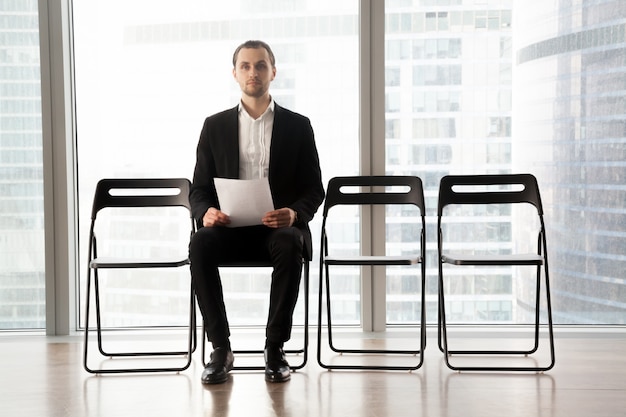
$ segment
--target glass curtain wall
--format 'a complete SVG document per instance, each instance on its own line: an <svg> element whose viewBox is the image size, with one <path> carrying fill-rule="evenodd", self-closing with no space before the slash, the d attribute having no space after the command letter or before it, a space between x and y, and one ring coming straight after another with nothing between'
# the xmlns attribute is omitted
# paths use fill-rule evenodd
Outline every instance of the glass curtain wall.
<svg viewBox="0 0 626 417"><path fill-rule="evenodd" d="M450 173L505 173L511 171L511 79L512 67L511 30L512 8L511 1L465 1L387 0L385 10L386 172L420 176L424 183L428 219L427 276L427 314L431 322L437 318L437 279L436 216L438 185L441 177ZM510 276L500 271L479 271L475 275L461 278L462 283L453 286L449 299L450 320L472 322L482 319L511 322L515 296L512 291ZM400 295L408 284L407 278L397 277L388 282L387 320L392 321L410 306ZM496 236L484 236L484 244L503 251L508 247L507 224L510 220L508 212L496 212L490 220ZM455 240L468 242L470 224L461 222L455 225Z"/></svg>
<svg viewBox="0 0 626 417"><path fill-rule="evenodd" d="M37 0L0 0L0 215L0 330L27 329L45 329L45 287L42 130L38 5Z"/></svg>
<svg viewBox="0 0 626 417"><path fill-rule="evenodd" d="M566 324L625 324L626 314L624 269L626 241L626 148L625 144L626 4L615 1L560 2L495 0L387 0L385 20L386 172L418 175L425 181L427 209L430 215L428 242L428 309L430 321L436 320L436 198L440 178L447 174L466 174L530 172L538 177L545 207L555 323ZM532 280L512 280L514 270L488 270L453 278L447 308L452 322L474 324L486 321L505 324L528 322L528 304L533 298ZM479 243L485 249L507 252L517 229L514 225L518 213L495 208L481 215L488 220L492 232L478 237L472 234L472 224L461 218L451 232L458 246ZM409 282L399 276L388 283L387 318L391 322L405 312L408 304L398 294Z"/></svg>
<svg viewBox="0 0 626 417"><path fill-rule="evenodd" d="M513 162L515 167L523 167L534 172L539 178L545 195L555 319L557 323L578 324L626 324L626 144L626 2L608 0L598 1L582 0L573 5L567 1L549 2L516 0L514 97Z"/></svg>
<svg viewBox="0 0 626 417"><path fill-rule="evenodd" d="M91 2L74 1L73 7L76 86L78 168L80 202L81 274L86 274L86 246L91 202L95 185L101 177L192 177L195 160L195 150L205 116L238 105L240 90L232 76L232 54L238 45L248 39L262 39L272 45L277 61L277 76L269 90L278 104L310 117L314 129L325 183L334 175L353 175L359 172L358 101L358 1L282 0L263 1L239 0L224 2L200 0L166 1L142 0L116 0ZM189 279L188 275L166 283L147 276L140 279L107 280L104 291L108 291L110 326L152 325L185 323L185 308L158 313L164 306L185 305ZM230 324L265 324L268 309L269 269L229 269L222 272ZM358 323L360 319L359 278L354 270L336 290L346 295L336 304L337 319L345 323ZM351 251L358 251L358 217L350 217L343 239ZM141 233L164 220L156 218L128 222L126 233ZM131 312L121 310L118 303L133 293L139 294ZM319 222L316 218L311 225L315 246L319 245ZM312 289L317 288L317 262L315 258L311 264ZM303 310L300 302L294 321L301 322Z"/></svg>
<svg viewBox="0 0 626 417"><path fill-rule="evenodd" d="M626 4L613 0L547 2L538 0L385 0L386 172L418 175L425 181L428 213L428 318L436 319L436 266L434 218L438 180L447 173L532 172L539 178L546 209L556 323L595 324L626 324L624 253L626 246L626 165L625 144ZM358 1L234 1L230 2L118 0L73 3L78 147L81 284L86 270L86 234L96 180L105 177L191 176L201 123L207 115L235 105L240 94L230 76L232 51L243 39L262 38L273 44L278 60L278 76L272 88L276 101L313 119L325 182L332 176L359 173ZM0 166L2 189L0 196L0 329L40 329L45 328L42 133L37 0L0 0ZM475 296L485 277L470 277L449 300L455 304L447 308L462 322L473 323L484 318L508 324L517 320L515 309L527 290L513 286L508 273L496 278L478 305ZM263 323L266 271L233 271L228 290L232 299L246 299L248 304L231 307L234 323ZM416 289L399 274L388 281L387 321L391 323L416 317ZM147 319L120 315L106 325L151 324L158 306L180 303L186 291L167 286L157 293L141 294ZM335 311L344 323L360 322L359 280L356 271L346 271ZM404 213L387 213L388 252L402 251L411 225ZM360 241L358 219L346 212L340 231L346 251L357 252ZM506 249L511 220L506 212L492 215L494 235L489 239ZM116 284L110 288L118 299L145 288ZM168 312L175 324L185 318ZM317 262L312 262L312 278L317 278ZM161 224L161 219L149 219L148 224Z"/></svg>

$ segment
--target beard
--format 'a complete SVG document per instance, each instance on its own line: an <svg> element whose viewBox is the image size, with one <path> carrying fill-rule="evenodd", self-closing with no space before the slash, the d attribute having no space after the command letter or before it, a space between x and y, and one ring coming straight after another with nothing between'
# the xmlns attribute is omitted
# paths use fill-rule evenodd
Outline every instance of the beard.
<svg viewBox="0 0 626 417"><path fill-rule="evenodd" d="M268 86L266 86L260 83L255 83L257 84L246 84L242 90L242 92L246 95L250 97L257 98L264 96L267 92L268 90Z"/></svg>

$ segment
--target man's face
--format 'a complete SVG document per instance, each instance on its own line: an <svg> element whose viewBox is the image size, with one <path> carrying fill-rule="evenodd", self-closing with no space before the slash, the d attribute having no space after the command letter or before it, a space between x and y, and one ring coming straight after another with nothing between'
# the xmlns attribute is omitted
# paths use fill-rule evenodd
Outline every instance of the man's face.
<svg viewBox="0 0 626 417"><path fill-rule="evenodd" d="M234 77L239 84L243 93L248 96L258 98L263 96L268 92L270 83L274 79L276 71L272 66L269 55L265 48L242 48L238 54L235 68L233 70Z"/></svg>

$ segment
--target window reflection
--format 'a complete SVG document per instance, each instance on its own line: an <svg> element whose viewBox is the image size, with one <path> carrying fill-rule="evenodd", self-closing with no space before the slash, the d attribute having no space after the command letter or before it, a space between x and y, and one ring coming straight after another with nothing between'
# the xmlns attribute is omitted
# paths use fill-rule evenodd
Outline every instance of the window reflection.
<svg viewBox="0 0 626 417"><path fill-rule="evenodd" d="M22 1L0 0L0 254L0 329L43 329L45 325L44 215L43 208L43 165L39 44L37 1Z"/></svg>
<svg viewBox="0 0 626 417"><path fill-rule="evenodd" d="M544 2L516 2L498 0L480 4L428 0L386 1L386 66L394 83L387 83L387 171L412 173L424 179L429 214L437 207L435 198L440 178L449 173L486 173L531 172L539 178L545 205L556 323L626 324L626 305L623 301L626 284L620 271L625 270L626 214L624 206L626 175L626 112L624 87L626 78L626 30L623 24L626 12L620 2L606 1L573 6ZM454 321L473 323L482 321L522 322L527 318L523 300L532 295L530 286L512 286L510 280L514 273L486 275L478 271L472 276L464 277L450 287L456 297L449 309ZM483 215L491 217L490 233L480 235L471 223L458 223L447 231L459 245L474 240L483 242L485 249L504 253L510 250L510 243L515 231L515 214L495 210ZM429 320L436 318L436 254L428 254ZM387 321L403 318L406 305L399 292L388 298ZM388 286L393 292L403 287L400 275ZM413 17L411 30L399 25L409 13ZM490 294L491 302L475 301L482 294ZM402 52L410 41L411 55ZM431 241L436 242L436 236L428 234Z"/></svg>

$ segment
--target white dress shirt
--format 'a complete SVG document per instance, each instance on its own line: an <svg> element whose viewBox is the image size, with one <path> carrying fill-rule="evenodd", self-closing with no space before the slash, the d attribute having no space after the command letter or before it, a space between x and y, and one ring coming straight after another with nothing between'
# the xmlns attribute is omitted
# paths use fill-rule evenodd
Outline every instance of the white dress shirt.
<svg viewBox="0 0 626 417"><path fill-rule="evenodd" d="M241 103L239 105L239 156L240 160L239 169L239 179L255 179L267 177L269 169L270 149L274 118L274 102L272 98L268 107L264 113L258 118L254 119L250 116Z"/></svg>

